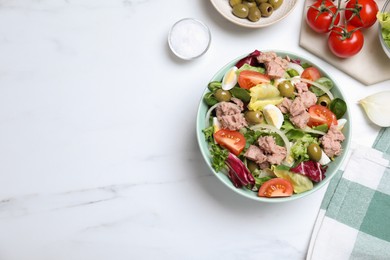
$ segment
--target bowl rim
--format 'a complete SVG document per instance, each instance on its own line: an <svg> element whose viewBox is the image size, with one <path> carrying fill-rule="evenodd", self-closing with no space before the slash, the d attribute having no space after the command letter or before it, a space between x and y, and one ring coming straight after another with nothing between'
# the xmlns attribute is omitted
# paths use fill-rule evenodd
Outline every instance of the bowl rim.
<svg viewBox="0 0 390 260"><path fill-rule="evenodd" d="M380 42L384 51L386 55L390 58L390 46L387 45L382 36L382 28L381 23L378 22L378 33ZM389 6L390 2L390 0L386 0L386 1L383 6L380 12L390 12L390 11L387 11L387 7Z"/></svg>
<svg viewBox="0 0 390 260"><path fill-rule="evenodd" d="M186 17L180 19L173 24L170 29L168 33L168 44L172 52L178 57L184 60L192 60L198 58L202 56L207 52L210 47L212 38L210 29L209 28L205 23L198 19L190 17ZM204 29L207 34L208 38L207 40L208 40L207 44L204 50L196 55L192 56L186 56L182 54L176 50L172 43L172 34L176 26L187 21L191 21L198 25L199 26Z"/></svg>
<svg viewBox="0 0 390 260"><path fill-rule="evenodd" d="M224 18L233 23L240 26L248 28L263 28L274 24L282 20L288 16L294 9L298 2L298 0L290 0L294 2L293 3L292 7L282 16L280 18L276 19L271 22L264 24L254 22L246 24L247 23L243 23L236 19L233 15L229 15L222 10L217 3L221 1L219 0L210 0L210 1L214 7ZM227 0L227 4L229 4ZM262 18L265 19L267 18Z"/></svg>
<svg viewBox="0 0 390 260"><path fill-rule="evenodd" d="M339 162L335 169L333 169L333 174L329 175L322 181L314 185L317 185L310 190L299 194L294 194L290 197L272 198L268 198L253 196L255 193L247 193L248 189L242 188L236 188L230 181L229 185L222 177L223 172L216 172L211 166L209 154L202 149L202 143L205 142L202 130L203 130L200 126L200 121L204 120L201 116L201 112L204 94L208 92L207 85L201 95L197 111L196 120L196 127L197 143L203 158L209 169L223 184L231 190L240 195L255 201L270 203L278 203L292 201L305 197L319 190L330 182L331 179L337 174L347 157L351 146L352 127L351 116L348 108L346 112L347 122L347 131L343 134L348 137L343 143L344 145L344 153L339 158ZM297 58L310 63L320 70L323 74L323 71L334 83L340 95L347 104L347 108L350 106L344 93L337 82L330 74L326 72L319 66L303 55L288 51L274 49L272 50L259 50L262 52L267 52L271 51L275 52L279 55L286 55ZM227 63L215 73L209 82L213 81L222 71L225 71L231 67L231 65L249 54L249 53L236 57L236 58Z"/></svg>

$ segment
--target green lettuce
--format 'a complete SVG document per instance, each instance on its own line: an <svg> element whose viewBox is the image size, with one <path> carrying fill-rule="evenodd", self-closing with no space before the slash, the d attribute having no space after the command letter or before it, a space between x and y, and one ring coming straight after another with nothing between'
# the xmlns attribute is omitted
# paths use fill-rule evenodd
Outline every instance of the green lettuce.
<svg viewBox="0 0 390 260"><path fill-rule="evenodd" d="M274 172L277 177L283 178L291 182L292 185L295 193L299 194L300 193L313 189L313 182L306 176L299 174L290 172L288 167L282 166L278 166L273 168Z"/></svg>
<svg viewBox="0 0 390 260"><path fill-rule="evenodd" d="M380 12L377 14L377 18L382 28L382 36L386 44L390 47L390 13L388 12Z"/></svg>
<svg viewBox="0 0 390 260"><path fill-rule="evenodd" d="M246 63L243 65L236 71L237 75L242 71L247 70L259 72L263 74L265 73L265 69L261 67L255 67L250 65Z"/></svg>
<svg viewBox="0 0 390 260"><path fill-rule="evenodd" d="M318 144L318 140L314 137L309 134L305 134L298 139L297 139L295 143L292 145L291 150L291 156L296 160L294 161L301 162L307 160L309 160L309 156L307 153L307 148L311 143L315 143Z"/></svg>

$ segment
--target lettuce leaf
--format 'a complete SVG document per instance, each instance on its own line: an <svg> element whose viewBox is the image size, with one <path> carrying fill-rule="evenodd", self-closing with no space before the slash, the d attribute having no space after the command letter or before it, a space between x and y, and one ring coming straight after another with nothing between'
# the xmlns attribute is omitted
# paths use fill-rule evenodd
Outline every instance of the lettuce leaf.
<svg viewBox="0 0 390 260"><path fill-rule="evenodd" d="M309 134L304 134L304 135L297 139L295 143L292 145L291 150L291 155L296 161L300 162L309 160L309 156L307 153L307 148L311 143L315 143L318 144L318 139L314 137Z"/></svg>
<svg viewBox="0 0 390 260"><path fill-rule="evenodd" d="M251 99L248 105L248 109L256 111L263 110L264 107L269 104L277 105L281 103L283 101L283 97L280 94L279 90L274 86L270 84L260 84L251 88L250 89L250 93Z"/></svg>
<svg viewBox="0 0 390 260"><path fill-rule="evenodd" d="M238 76L240 72L244 70L247 70L259 72L263 74L265 73L265 69L262 67L258 67L252 66L246 63L243 65L236 71L236 72Z"/></svg>
<svg viewBox="0 0 390 260"><path fill-rule="evenodd" d="M390 47L390 13L388 12L378 12L377 17L378 20L381 25L382 29L382 36L386 44Z"/></svg>
<svg viewBox="0 0 390 260"><path fill-rule="evenodd" d="M390 13L388 12L378 12L377 17L378 20L382 27L382 28L386 29L390 29Z"/></svg>
<svg viewBox="0 0 390 260"><path fill-rule="evenodd" d="M303 175L294 173L289 171L289 168L284 166L277 166L273 168L275 175L278 177L283 178L291 182L293 186L294 192L298 194L309 190L313 189L313 182L307 177Z"/></svg>
<svg viewBox="0 0 390 260"><path fill-rule="evenodd" d="M210 143L210 152L212 159L212 166L217 172L227 168L226 161L228 157L229 153L226 149L222 148L216 144L214 143Z"/></svg>

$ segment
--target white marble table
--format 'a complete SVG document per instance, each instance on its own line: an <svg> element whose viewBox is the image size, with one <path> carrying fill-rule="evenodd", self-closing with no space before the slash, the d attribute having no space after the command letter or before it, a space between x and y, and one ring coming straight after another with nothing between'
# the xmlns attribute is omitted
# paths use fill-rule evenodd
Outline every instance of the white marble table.
<svg viewBox="0 0 390 260"><path fill-rule="evenodd" d="M353 142L371 146L379 129L368 122L357 101L369 94L388 89L389 81L366 87L299 47L298 42L303 1L300 1L289 17L272 27L257 30L242 28L224 20L213 8L209 1L95 0L2 0L0 4L0 260L142 259L304 259L313 226L325 189L295 202L273 205L257 203L234 194L212 175L200 155L195 136L195 114L203 89L216 70L234 58L255 49L276 49L292 51L302 55L322 66L337 80L347 94L353 119ZM198 18L209 26L213 37L209 51L199 59L187 63L178 59L170 52L167 43L167 35L171 24L184 17Z"/></svg>

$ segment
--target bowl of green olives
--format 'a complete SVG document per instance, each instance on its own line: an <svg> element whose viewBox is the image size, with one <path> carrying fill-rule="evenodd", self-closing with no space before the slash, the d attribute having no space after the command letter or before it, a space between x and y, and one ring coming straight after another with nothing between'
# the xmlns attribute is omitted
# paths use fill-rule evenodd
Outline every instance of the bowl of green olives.
<svg viewBox="0 0 390 260"><path fill-rule="evenodd" d="M253 28L259 28L268 26L281 20L287 16L294 8L298 0L223 0L225 1L217 0L211 0L212 4L221 15L231 22L244 27Z"/></svg>

